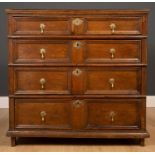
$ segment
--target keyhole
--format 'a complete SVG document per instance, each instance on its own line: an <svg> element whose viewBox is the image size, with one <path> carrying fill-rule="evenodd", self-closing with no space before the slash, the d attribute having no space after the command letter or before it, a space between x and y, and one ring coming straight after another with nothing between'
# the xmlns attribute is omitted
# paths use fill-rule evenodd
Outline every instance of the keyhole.
<svg viewBox="0 0 155 155"><path fill-rule="evenodd" d="M81 74L81 70L80 69L76 69L73 71L73 75L78 76Z"/></svg>
<svg viewBox="0 0 155 155"><path fill-rule="evenodd" d="M77 41L73 43L73 47L78 48L80 48L81 44L81 42L79 41Z"/></svg>
<svg viewBox="0 0 155 155"><path fill-rule="evenodd" d="M79 44L78 41L76 46L79 47Z"/></svg>

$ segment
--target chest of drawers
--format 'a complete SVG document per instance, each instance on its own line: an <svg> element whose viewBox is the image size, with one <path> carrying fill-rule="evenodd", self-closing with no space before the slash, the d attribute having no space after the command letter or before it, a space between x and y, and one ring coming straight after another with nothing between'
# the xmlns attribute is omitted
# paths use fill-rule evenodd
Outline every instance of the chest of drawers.
<svg viewBox="0 0 155 155"><path fill-rule="evenodd" d="M146 89L147 45L147 22L148 10L8 10L8 24L9 56L9 104L10 108L9 113L9 128L7 135L11 137L13 147L16 143L16 137L53 137L76 138L132 138L139 139L142 145L145 138L149 137L146 127Z"/></svg>

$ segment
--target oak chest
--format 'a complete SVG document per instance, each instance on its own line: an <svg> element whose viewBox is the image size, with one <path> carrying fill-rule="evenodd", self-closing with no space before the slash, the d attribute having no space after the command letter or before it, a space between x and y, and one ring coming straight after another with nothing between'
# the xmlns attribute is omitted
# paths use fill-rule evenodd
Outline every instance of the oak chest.
<svg viewBox="0 0 155 155"><path fill-rule="evenodd" d="M17 137L55 137L78 138L132 138L139 139L142 145L145 137L150 137L146 130L146 84L147 50L147 22L148 10L8 10L8 24L9 56L9 103L10 107L9 114L10 115L9 128L7 135L11 137L12 145L15 146Z"/></svg>

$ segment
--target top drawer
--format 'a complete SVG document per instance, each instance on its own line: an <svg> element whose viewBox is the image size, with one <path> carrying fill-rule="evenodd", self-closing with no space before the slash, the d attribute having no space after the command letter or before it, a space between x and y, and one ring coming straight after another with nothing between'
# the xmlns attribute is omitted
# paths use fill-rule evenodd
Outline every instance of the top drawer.
<svg viewBox="0 0 155 155"><path fill-rule="evenodd" d="M143 16L132 17L128 16L96 16L92 17L83 15L84 16L76 17L71 17L73 16L65 17L41 17L43 16L37 17L33 16L23 17L13 17L11 16L9 33L15 35L43 35L41 36L48 35L59 35L57 36L64 35L70 36L73 35L88 35L86 36L93 35L135 35L146 34L146 31L145 26L143 23Z"/></svg>

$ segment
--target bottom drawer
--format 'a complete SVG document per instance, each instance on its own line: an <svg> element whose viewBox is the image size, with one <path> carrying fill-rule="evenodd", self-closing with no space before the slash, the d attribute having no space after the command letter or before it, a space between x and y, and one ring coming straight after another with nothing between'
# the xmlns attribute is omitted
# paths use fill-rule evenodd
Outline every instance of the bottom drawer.
<svg viewBox="0 0 155 155"><path fill-rule="evenodd" d="M135 99L122 99L124 98L118 99L80 99L75 100L69 99L15 99L15 120L16 128L48 128L53 129L86 130L121 129L140 129L145 128L145 100Z"/></svg>

